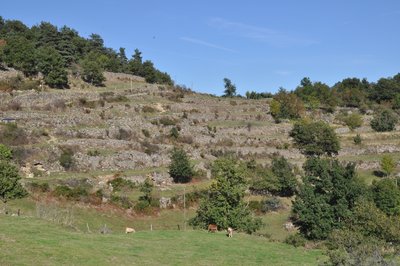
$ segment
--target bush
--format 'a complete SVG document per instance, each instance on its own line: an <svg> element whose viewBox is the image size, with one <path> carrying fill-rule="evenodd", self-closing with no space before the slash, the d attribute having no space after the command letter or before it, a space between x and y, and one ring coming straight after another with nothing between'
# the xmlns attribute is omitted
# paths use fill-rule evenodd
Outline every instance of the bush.
<svg viewBox="0 0 400 266"><path fill-rule="evenodd" d="M100 151L99 151L96 149L92 150L88 150L87 153L88 156L94 156L92 157L99 156L100 155Z"/></svg>
<svg viewBox="0 0 400 266"><path fill-rule="evenodd" d="M388 110L385 110L375 115L370 124L372 128L373 129L378 132L392 131L395 129L395 125L397 122L397 118L392 112Z"/></svg>
<svg viewBox="0 0 400 266"><path fill-rule="evenodd" d="M89 194L85 187L76 187L71 189L71 188L65 185L60 185L56 187L54 191L54 195L58 197L63 197L69 200L82 200L87 198Z"/></svg>
<svg viewBox="0 0 400 266"><path fill-rule="evenodd" d="M337 155L340 148L339 140L334 130L327 124L323 122L313 122L304 121L295 124L289 135L292 137L296 145L304 155L309 156L317 156L326 155L330 156Z"/></svg>
<svg viewBox="0 0 400 266"><path fill-rule="evenodd" d="M306 244L306 240L301 234L297 233L295 234L290 235L285 239L285 243L286 243L295 247L300 247L305 245Z"/></svg>
<svg viewBox="0 0 400 266"><path fill-rule="evenodd" d="M261 211L264 213L273 211L277 211L282 208L282 204L280 199L276 197L270 197L272 198L268 198L263 201L262 202Z"/></svg>
<svg viewBox="0 0 400 266"><path fill-rule="evenodd" d="M167 117L162 117L159 121L159 123L165 126L174 126L178 123L177 122L175 119Z"/></svg>
<svg viewBox="0 0 400 266"><path fill-rule="evenodd" d="M358 133L353 139L354 143L357 145L361 145L362 141L362 139L360 135Z"/></svg>
<svg viewBox="0 0 400 266"><path fill-rule="evenodd" d="M143 135L147 138L150 137L150 132L146 129L142 129L142 131Z"/></svg>
<svg viewBox="0 0 400 266"><path fill-rule="evenodd" d="M112 202L122 207L123 208L128 209L133 207L133 205L129 198L125 196L121 196L113 195L111 197L111 202Z"/></svg>
<svg viewBox="0 0 400 266"><path fill-rule="evenodd" d="M63 169L69 170L73 168L74 164L73 152L71 149L67 148L66 150L65 148L59 158L60 165L63 167L65 168Z"/></svg>
<svg viewBox="0 0 400 266"><path fill-rule="evenodd" d="M130 190L131 189L135 188L135 184L131 181L120 177L116 177L118 178L112 179L114 180L107 182L112 185L114 191Z"/></svg>
<svg viewBox="0 0 400 266"><path fill-rule="evenodd" d="M48 192L50 191L50 187L48 183L43 183L33 182L29 184L29 187L32 192L42 192L40 193Z"/></svg>
<svg viewBox="0 0 400 266"><path fill-rule="evenodd" d="M180 138L179 137L179 132L177 128L176 127L172 127L174 128L171 128L170 133L170 137L176 139Z"/></svg>
<svg viewBox="0 0 400 266"><path fill-rule="evenodd" d="M352 113L352 114L346 116L341 120L352 130L354 130L356 128L361 127L363 121L361 115L360 115L356 113Z"/></svg>
<svg viewBox="0 0 400 266"><path fill-rule="evenodd" d="M142 108L142 112L147 113L153 113L157 112L157 109L153 107L149 106L145 106Z"/></svg>

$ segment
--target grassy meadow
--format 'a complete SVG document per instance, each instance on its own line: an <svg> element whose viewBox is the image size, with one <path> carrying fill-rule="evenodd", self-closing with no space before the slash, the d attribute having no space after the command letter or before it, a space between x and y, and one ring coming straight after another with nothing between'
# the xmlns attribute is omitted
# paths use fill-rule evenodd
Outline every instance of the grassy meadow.
<svg viewBox="0 0 400 266"><path fill-rule="evenodd" d="M216 265L316 265L324 259L320 250L307 250L303 248L296 248L279 242L270 242L264 238L242 234L234 234L234 238L227 238L223 232L212 234L205 231L179 231L175 230L159 231L139 231L134 234L125 235L121 232L103 235L98 233L90 233L78 232L37 218L2 216L0 220L0 265L111 265Z"/></svg>

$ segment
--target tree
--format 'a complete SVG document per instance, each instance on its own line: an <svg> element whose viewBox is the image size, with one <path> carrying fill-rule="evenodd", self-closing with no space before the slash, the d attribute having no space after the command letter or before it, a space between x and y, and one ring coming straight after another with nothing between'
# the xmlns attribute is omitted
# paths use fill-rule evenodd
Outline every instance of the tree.
<svg viewBox="0 0 400 266"><path fill-rule="evenodd" d="M152 198L151 194L154 186L150 178L146 178L143 184L141 184L140 188L140 192L144 193L143 194L143 195L139 197L139 200L142 201L147 202L150 206Z"/></svg>
<svg viewBox="0 0 400 266"><path fill-rule="evenodd" d="M237 162L232 159L226 158L219 158L214 163L212 169L214 180L209 189L208 196L202 200L195 216L189 223L194 226L206 229L209 224L216 224L220 228L226 228L231 227L237 230L244 231L248 233L254 232L260 228L262 224L261 220L258 218L253 218L249 209L243 199L247 185L244 176L244 170Z"/></svg>
<svg viewBox="0 0 400 266"><path fill-rule="evenodd" d="M391 111L387 110L384 110L375 115L370 124L372 128L373 129L378 132L393 131L397 122L397 118Z"/></svg>
<svg viewBox="0 0 400 266"><path fill-rule="evenodd" d="M373 195L374 201L377 207L388 215L396 215L400 214L400 190L396 184L395 180L389 179L382 179L382 180L374 182L372 188Z"/></svg>
<svg viewBox="0 0 400 266"><path fill-rule="evenodd" d="M386 176L390 176L392 174L396 167L396 164L392 156L388 154L384 154L380 162L380 166L382 170L386 175Z"/></svg>
<svg viewBox="0 0 400 266"><path fill-rule="evenodd" d="M81 61L82 71L82 76L85 81L90 83L93 85L97 86L101 86L105 80L105 78L103 74L104 68L103 70L101 59L98 53L94 52L92 52L85 56L85 58Z"/></svg>
<svg viewBox="0 0 400 266"><path fill-rule="evenodd" d="M225 89L223 97L234 97L236 94L236 86L232 83L230 79L226 78L224 78L223 81L224 81L224 85Z"/></svg>
<svg viewBox="0 0 400 266"><path fill-rule="evenodd" d="M277 156L272 159L272 164L271 169L274 175L278 176L279 190L279 194L282 196L286 196L288 197L293 196L296 191L297 185L297 181L295 175L293 174L292 167L286 159L286 158L282 156L278 157Z"/></svg>
<svg viewBox="0 0 400 266"><path fill-rule="evenodd" d="M333 229L340 228L343 224L352 214L352 209L357 199L366 194L366 188L356 178L355 166L352 164L342 165L339 161L330 159L323 159L315 157L310 157L305 163L303 167L305 172L302 185L292 207L293 217L302 234L309 239L325 239Z"/></svg>
<svg viewBox="0 0 400 266"><path fill-rule="evenodd" d="M302 100L293 93L288 93L285 89L281 88L277 94L274 97L270 107L271 113L275 120L279 122L281 118L282 119L296 119L301 117L304 113L305 109Z"/></svg>
<svg viewBox="0 0 400 266"><path fill-rule="evenodd" d="M175 148L174 148L171 155L171 162L169 166L169 173L170 175L176 183L185 183L190 182L194 172L193 168L186 153L183 149Z"/></svg>
<svg viewBox="0 0 400 266"><path fill-rule="evenodd" d="M18 173L18 169L13 165L9 162L2 160L0 162L0 198L5 205L8 200L19 198L21 198L27 195L27 192L19 182L21 178Z"/></svg>
<svg viewBox="0 0 400 266"><path fill-rule="evenodd" d="M43 47L38 50L37 53L38 66L38 70L43 74L45 83L51 87L60 88L64 88L68 86L68 81L67 72L64 67L65 64L62 57L56 49L52 47Z"/></svg>
<svg viewBox="0 0 400 266"><path fill-rule="evenodd" d="M3 57L4 61L7 65L23 72L27 76L31 76L37 74L35 50L33 43L24 37L18 36L12 36L6 40L6 45L3 51Z"/></svg>
<svg viewBox="0 0 400 266"><path fill-rule="evenodd" d="M317 122L313 122L301 121L303 122L296 123L293 128L289 134L293 139L295 144L305 156L318 156L325 155L330 156L337 155L340 148L339 140L336 134L332 128L327 124L321 121Z"/></svg>

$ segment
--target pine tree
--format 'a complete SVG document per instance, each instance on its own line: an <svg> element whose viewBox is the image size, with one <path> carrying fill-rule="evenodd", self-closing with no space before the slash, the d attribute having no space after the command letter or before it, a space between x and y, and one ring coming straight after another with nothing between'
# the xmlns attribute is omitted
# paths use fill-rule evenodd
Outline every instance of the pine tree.
<svg viewBox="0 0 400 266"><path fill-rule="evenodd" d="M193 168L185 151L181 149L177 148L174 148L171 155L171 162L169 166L169 173L176 183L186 183L190 181L193 175Z"/></svg>

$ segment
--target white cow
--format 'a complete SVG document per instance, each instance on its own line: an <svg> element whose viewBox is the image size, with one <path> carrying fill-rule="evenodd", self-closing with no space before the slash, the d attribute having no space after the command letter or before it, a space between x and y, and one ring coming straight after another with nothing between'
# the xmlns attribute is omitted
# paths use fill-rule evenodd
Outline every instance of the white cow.
<svg viewBox="0 0 400 266"><path fill-rule="evenodd" d="M229 237L233 237L233 228L229 227L227 229L227 234L228 232L227 236Z"/></svg>
<svg viewBox="0 0 400 266"><path fill-rule="evenodd" d="M125 232L127 233L125 234L131 233L135 233L135 229L134 228L126 227Z"/></svg>

